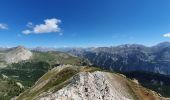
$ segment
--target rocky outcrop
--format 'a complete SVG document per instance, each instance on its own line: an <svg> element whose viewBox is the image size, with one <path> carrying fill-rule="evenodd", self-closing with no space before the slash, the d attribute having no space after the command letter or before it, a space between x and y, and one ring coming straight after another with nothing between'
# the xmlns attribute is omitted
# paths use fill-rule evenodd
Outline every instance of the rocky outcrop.
<svg viewBox="0 0 170 100"><path fill-rule="evenodd" d="M130 82L125 79L126 78L115 74L107 73L109 72L103 72L97 71L92 73L88 72L81 72L74 76L70 84L55 92L49 92L41 94L34 100L135 100L133 99L140 100L163 100L166 98L162 98L154 92L147 90L146 90L137 83L130 81Z"/></svg>
<svg viewBox="0 0 170 100"><path fill-rule="evenodd" d="M50 93L44 97L41 97L36 100L52 100L50 99L58 100L56 99L61 100L59 99L64 100L113 100L111 99L118 100L128 100L132 99L132 97L128 90L124 85L124 84L119 82L116 78L109 74L104 72L100 72L98 71L93 73L85 72L80 73L75 76L70 84L62 89L54 93Z"/></svg>
<svg viewBox="0 0 170 100"><path fill-rule="evenodd" d="M8 51L5 55L5 61L8 63L17 63L21 61L30 59L33 54L32 53L32 52L21 46L19 46L14 48L13 48Z"/></svg>

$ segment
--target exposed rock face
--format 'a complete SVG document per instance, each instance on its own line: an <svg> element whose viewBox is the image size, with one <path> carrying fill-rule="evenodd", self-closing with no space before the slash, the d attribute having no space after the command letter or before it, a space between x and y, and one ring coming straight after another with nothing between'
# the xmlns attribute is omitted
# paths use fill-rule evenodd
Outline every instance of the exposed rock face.
<svg viewBox="0 0 170 100"><path fill-rule="evenodd" d="M162 100L166 99L164 98L159 97L156 93L150 91L150 92L139 86L134 82L128 82L125 78L121 77L118 75L105 72L104 72L97 71L92 73L88 72L82 72L74 76L72 81L70 84L56 92L51 92L47 93L44 95L42 95L38 98L35 100L135 100L133 99L140 100Z"/></svg>
<svg viewBox="0 0 170 100"><path fill-rule="evenodd" d="M132 99L132 97L123 83L118 82L116 78L111 76L110 74L103 72L98 72L98 71L93 73L85 72L79 73L79 74L75 76L70 84L62 89L54 93L51 93L44 97L38 98L41 100L53 100L51 99L58 100L128 100Z"/></svg>
<svg viewBox="0 0 170 100"><path fill-rule="evenodd" d="M21 46L20 46L13 48L6 53L5 56L5 61L8 63L16 63L21 61L30 59L32 55L31 51L30 51L25 48Z"/></svg>

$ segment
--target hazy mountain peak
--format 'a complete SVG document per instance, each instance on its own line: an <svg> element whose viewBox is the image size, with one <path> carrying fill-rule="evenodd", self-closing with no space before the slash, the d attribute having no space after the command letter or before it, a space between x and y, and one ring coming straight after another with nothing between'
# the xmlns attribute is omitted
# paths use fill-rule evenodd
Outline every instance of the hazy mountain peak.
<svg viewBox="0 0 170 100"><path fill-rule="evenodd" d="M32 52L25 48L26 47L20 46L16 46L18 47L15 47L9 50L5 55L5 61L8 63L15 63L19 62L23 60L27 60L30 59L31 55L32 57Z"/></svg>
<svg viewBox="0 0 170 100"><path fill-rule="evenodd" d="M170 42L164 41L166 42L162 42L154 46L155 47L160 47L158 48L162 47L165 48L166 47L170 47Z"/></svg>
<svg viewBox="0 0 170 100"><path fill-rule="evenodd" d="M25 49L25 47L20 45L15 48L21 49Z"/></svg>

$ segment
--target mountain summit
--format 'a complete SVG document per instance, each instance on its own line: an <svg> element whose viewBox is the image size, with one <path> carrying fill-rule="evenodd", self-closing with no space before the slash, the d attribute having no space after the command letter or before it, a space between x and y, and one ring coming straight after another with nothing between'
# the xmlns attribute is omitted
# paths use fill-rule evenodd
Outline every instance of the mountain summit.
<svg viewBox="0 0 170 100"><path fill-rule="evenodd" d="M31 58L32 54L32 52L27 49L26 48L22 46L20 46L12 48L9 50L8 51L5 55L5 61L8 63L15 63L19 62L23 60L27 60Z"/></svg>

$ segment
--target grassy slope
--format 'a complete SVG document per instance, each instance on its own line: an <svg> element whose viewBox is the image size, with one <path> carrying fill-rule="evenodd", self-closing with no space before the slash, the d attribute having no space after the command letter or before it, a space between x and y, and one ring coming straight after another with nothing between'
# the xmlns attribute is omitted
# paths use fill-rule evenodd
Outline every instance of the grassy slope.
<svg viewBox="0 0 170 100"><path fill-rule="evenodd" d="M87 67L83 67L73 66L71 66L66 67L60 69L62 70L56 70L57 68L54 69L48 72L40 78L32 88L27 90L18 97L17 100L23 100L23 97L26 100L31 100L36 97L40 94L44 92L46 92L50 90L52 92L57 91L63 87L69 84L72 77L73 76L79 72L86 71L91 72L95 71L100 70L100 69L92 67L91 68Z"/></svg>
<svg viewBox="0 0 170 100"><path fill-rule="evenodd" d="M0 89L0 100L7 100L11 99L11 96L8 95L19 95L22 91L23 93L24 89L21 89L17 84L16 86L16 81L11 79L3 79L1 76L0 81L0 85L1 83L0 87L1 91Z"/></svg>
<svg viewBox="0 0 170 100"><path fill-rule="evenodd" d="M77 57L72 56L66 53L61 52L57 52L58 51L54 52L33 52L33 56L31 60L36 61L43 61L47 62L51 65L53 66L53 65L55 66L57 64L64 64L79 65L86 64L86 62L81 59Z"/></svg>
<svg viewBox="0 0 170 100"><path fill-rule="evenodd" d="M160 97L160 96L155 92L144 87L143 87L140 85L136 83L131 80L128 80L127 84L129 87L129 89L134 97L135 100L165 100L161 98Z"/></svg>
<svg viewBox="0 0 170 100"><path fill-rule="evenodd" d="M134 72L130 72L122 73L125 75L129 78L133 79L134 78L138 80L141 85L145 87L153 90L159 93L163 96L166 97L170 97L170 76L167 76L159 74L145 72L141 72L138 71ZM155 80L155 82L152 81ZM162 82L163 84L160 83Z"/></svg>
<svg viewBox="0 0 170 100"><path fill-rule="evenodd" d="M86 64L84 63L86 62L82 63L84 61L80 59L69 55L64 53L58 52L33 52L33 56L30 60L21 62L19 63L15 63L7 66L7 67L0 69L0 77L2 73L3 74L9 77L10 80L0 81L0 86L3 85L4 87L4 88L0 87L0 97L6 99L0 99L1 100L10 100L8 99L18 95L18 94L22 92L17 90L21 89L17 86L16 88L8 88L11 87L11 84L5 85L5 84L10 82L8 81L12 81L14 86L15 84L16 86L16 82L20 82L25 88L26 89L30 87L43 75L49 70L56 66L57 66L60 64L70 64L77 65ZM9 90L14 90L13 93L14 94L8 93L11 91ZM5 96L3 95L7 93L9 94ZM7 89L4 89L5 87Z"/></svg>
<svg viewBox="0 0 170 100"><path fill-rule="evenodd" d="M3 58L4 58L4 52L0 51L0 68L2 68L6 66L7 65Z"/></svg>

